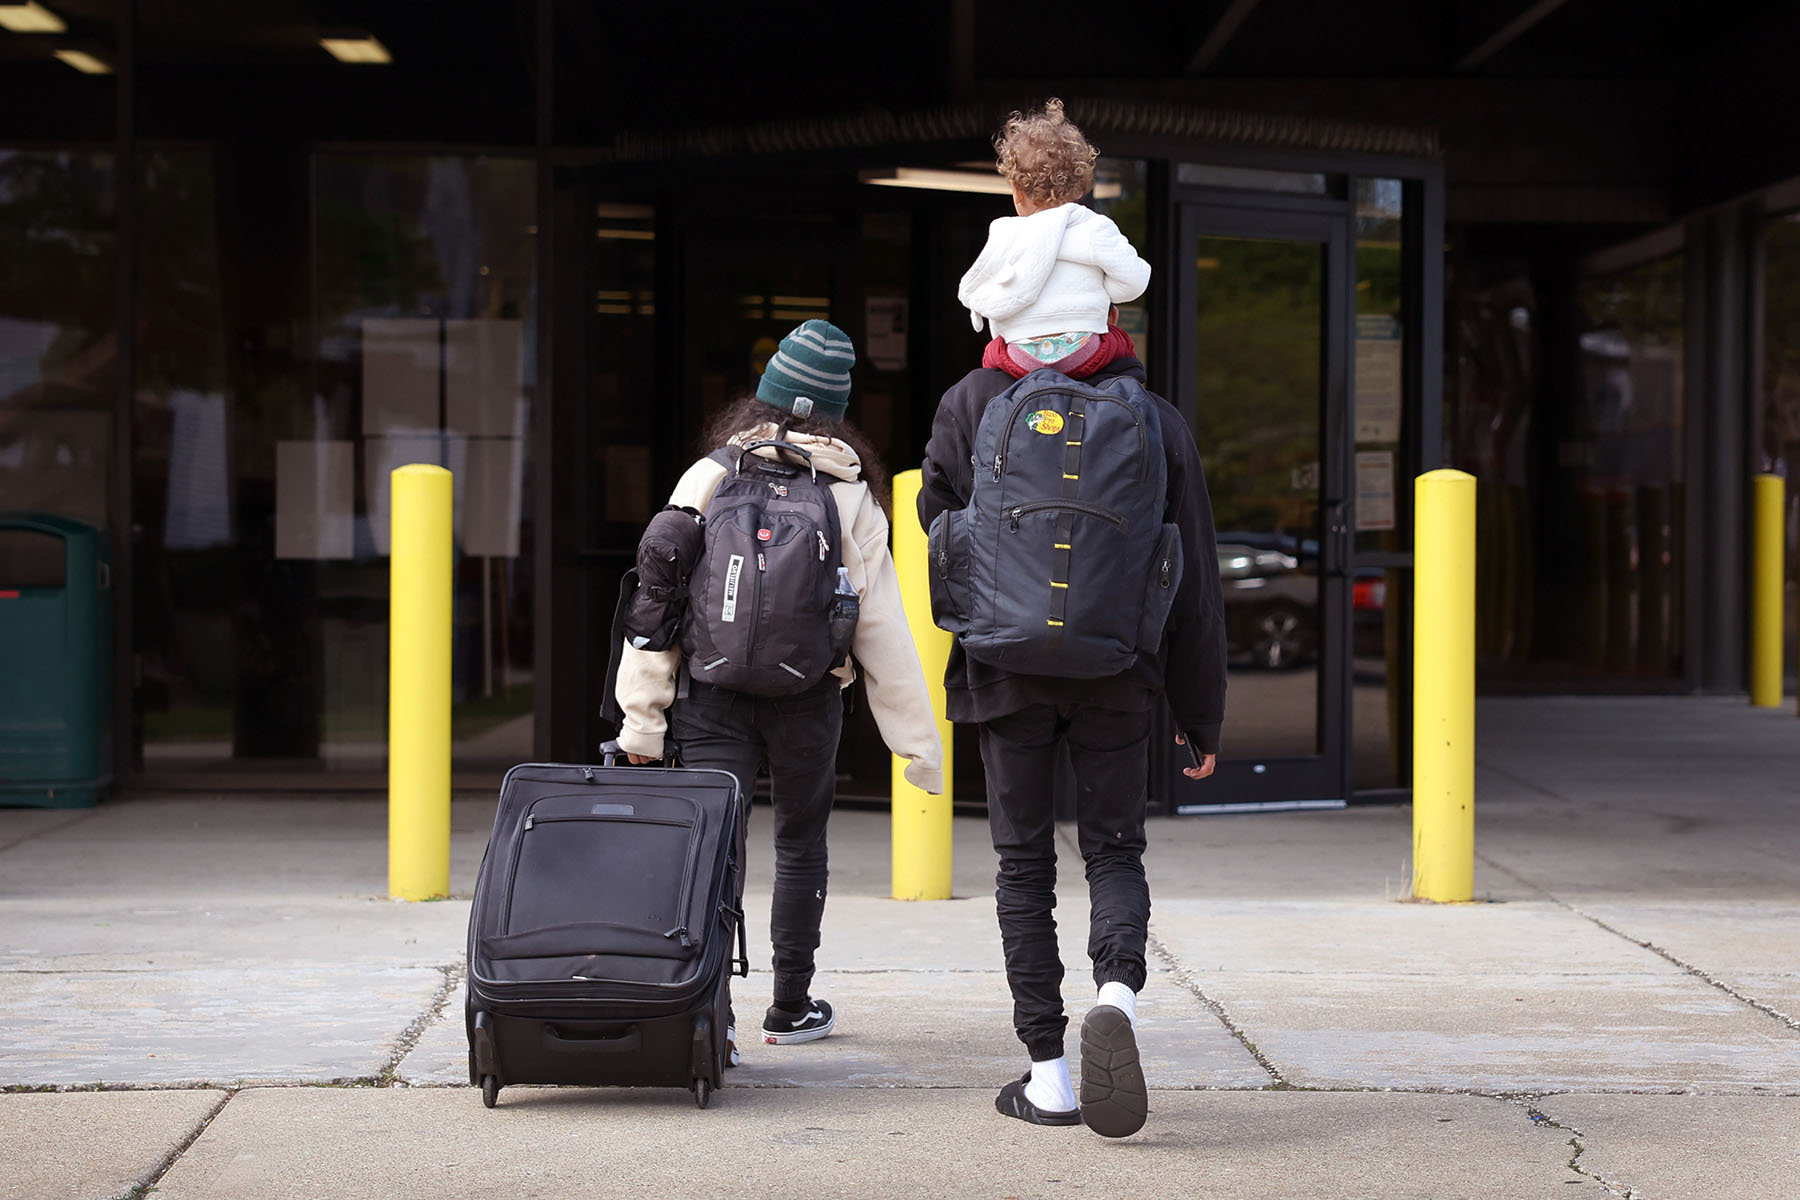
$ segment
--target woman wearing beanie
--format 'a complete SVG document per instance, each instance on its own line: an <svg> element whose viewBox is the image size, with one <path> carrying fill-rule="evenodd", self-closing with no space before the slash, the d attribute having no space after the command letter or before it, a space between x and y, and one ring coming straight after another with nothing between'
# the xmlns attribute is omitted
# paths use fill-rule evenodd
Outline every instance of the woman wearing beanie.
<svg viewBox="0 0 1800 1200"><path fill-rule="evenodd" d="M647 653L625 644L615 692L624 719L617 739L635 764L678 752L683 767L728 769L738 780L743 796L752 796L759 767L768 769L772 787L776 865L770 920L774 999L761 1030L766 1044L813 1041L830 1034L836 1017L830 1004L809 994L828 882L826 826L835 796L836 758L844 712L840 693L854 678L852 660L862 668L871 712L889 749L909 760L905 777L933 795L942 793L941 750L927 688L909 629L888 544L890 498L886 474L862 432L845 419L856 352L847 334L816 318L790 331L770 360L755 393L732 404L710 423L704 437L707 454L684 472L669 503L704 511L730 470L713 452L777 439L802 449L836 505L840 542L836 554L860 607L848 657L796 694L769 697L715 686L690 673L679 648ZM748 454L780 462L794 453L765 445ZM728 1062L737 1058L732 1027Z"/></svg>

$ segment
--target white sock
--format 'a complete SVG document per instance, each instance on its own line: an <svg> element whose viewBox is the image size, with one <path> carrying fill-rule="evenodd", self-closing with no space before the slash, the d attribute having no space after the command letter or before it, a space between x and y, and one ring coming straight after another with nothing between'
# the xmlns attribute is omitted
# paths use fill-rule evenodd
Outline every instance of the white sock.
<svg viewBox="0 0 1800 1200"><path fill-rule="evenodd" d="M1096 1004L1113 1006L1124 1012L1130 1021L1134 1032L1136 1027L1135 1011L1136 993L1123 983L1118 981L1110 981L1099 988Z"/></svg>
<svg viewBox="0 0 1800 1200"><path fill-rule="evenodd" d="M1051 1060L1032 1063L1030 1080L1024 1090L1026 1098L1042 1112L1067 1112L1077 1107L1066 1056Z"/></svg>

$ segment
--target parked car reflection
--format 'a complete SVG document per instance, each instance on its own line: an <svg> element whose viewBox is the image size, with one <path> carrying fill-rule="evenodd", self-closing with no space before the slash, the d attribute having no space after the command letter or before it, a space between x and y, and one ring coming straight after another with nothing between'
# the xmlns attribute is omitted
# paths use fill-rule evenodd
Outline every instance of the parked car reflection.
<svg viewBox="0 0 1800 1200"><path fill-rule="evenodd" d="M1235 664L1263 670L1286 670L1310 664L1318 659L1320 586L1317 543L1275 535L1234 531L1220 534L1217 551L1226 609L1228 651ZM1361 657L1382 657L1385 653L1386 573L1380 569L1355 570L1352 586L1354 653Z"/></svg>
<svg viewBox="0 0 1800 1200"><path fill-rule="evenodd" d="M1294 667L1311 660L1316 652L1317 633L1318 579L1315 571L1302 571L1299 555L1271 546L1257 546L1244 541L1219 541L1218 560L1225 601L1228 651L1234 658L1247 658L1250 666L1273 671Z"/></svg>

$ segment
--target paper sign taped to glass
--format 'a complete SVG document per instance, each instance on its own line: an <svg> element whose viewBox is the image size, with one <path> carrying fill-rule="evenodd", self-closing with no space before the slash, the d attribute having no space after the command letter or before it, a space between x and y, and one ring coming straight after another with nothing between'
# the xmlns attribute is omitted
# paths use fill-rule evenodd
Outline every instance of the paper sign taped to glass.
<svg viewBox="0 0 1800 1200"><path fill-rule="evenodd" d="M1377 314L1358 314L1354 387L1357 443L1396 443L1400 440L1402 407L1402 338L1400 324L1394 317Z"/></svg>
<svg viewBox="0 0 1800 1200"><path fill-rule="evenodd" d="M1393 530L1396 526L1394 452L1386 450L1376 451L1359 451L1356 455L1356 475L1357 495L1355 509L1355 521L1358 532Z"/></svg>

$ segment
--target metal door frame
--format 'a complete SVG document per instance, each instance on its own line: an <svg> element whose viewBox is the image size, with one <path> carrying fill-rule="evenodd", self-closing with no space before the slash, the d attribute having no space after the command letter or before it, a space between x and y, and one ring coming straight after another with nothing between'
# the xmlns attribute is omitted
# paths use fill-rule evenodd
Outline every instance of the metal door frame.
<svg viewBox="0 0 1800 1200"><path fill-rule="evenodd" d="M1351 572L1354 542L1354 444L1349 374L1349 349L1356 304L1350 206L1343 201L1258 197L1254 204L1241 194L1225 196L1184 188L1179 200L1175 316L1177 354L1174 403L1192 428L1196 421L1198 280L1186 261L1198 236L1218 236L1318 244L1324 253L1320 379L1320 603L1317 719L1320 736L1319 755L1232 761L1221 758L1210 793L1223 804L1336 807L1348 801L1352 788L1350 687L1352 646ZM1217 803L1181 806L1217 810ZM1204 464L1208 448L1199 446Z"/></svg>

